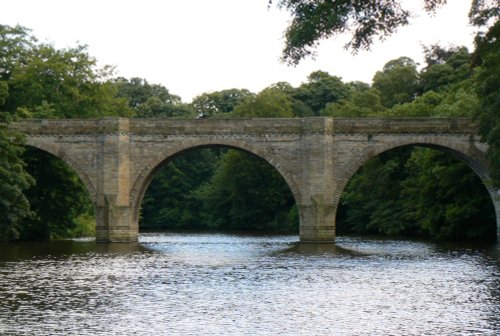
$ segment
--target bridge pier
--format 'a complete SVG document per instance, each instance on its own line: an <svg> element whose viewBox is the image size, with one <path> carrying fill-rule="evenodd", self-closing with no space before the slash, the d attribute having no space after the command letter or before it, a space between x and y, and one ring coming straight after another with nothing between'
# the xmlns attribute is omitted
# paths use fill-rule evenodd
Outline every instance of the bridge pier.
<svg viewBox="0 0 500 336"><path fill-rule="evenodd" d="M299 206L300 220L300 242L313 242L317 243L328 242L333 242L335 239L335 226L336 206L322 202L320 203L316 203L304 206Z"/></svg>
<svg viewBox="0 0 500 336"><path fill-rule="evenodd" d="M127 206L117 206L108 204L108 205L96 207L96 242L136 242L138 239L138 227L135 225L131 225L131 208Z"/></svg>
<svg viewBox="0 0 500 336"><path fill-rule="evenodd" d="M100 133L98 138L99 146L99 150L97 154L97 168L96 227L96 242L136 242L138 239L138 224L134 223L132 211L129 203L130 177L130 141L129 137L130 123L130 119L118 118L106 118L99 121Z"/></svg>
<svg viewBox="0 0 500 336"><path fill-rule="evenodd" d="M496 225L497 233L496 237L498 242L500 243L500 188L498 188L492 191L491 194L494 206L496 215Z"/></svg>
<svg viewBox="0 0 500 336"><path fill-rule="evenodd" d="M335 239L335 220L337 205L334 196L336 181L334 173L335 169L332 153L334 152L334 143L331 134L333 127L333 123L331 119L323 119L319 125L315 125L316 129L311 130L305 125L304 130L307 135L302 137L300 141L300 167L299 171L301 175L300 185L301 193L301 200L297 201L300 217L300 242L314 242L318 243L327 242L333 242Z"/></svg>

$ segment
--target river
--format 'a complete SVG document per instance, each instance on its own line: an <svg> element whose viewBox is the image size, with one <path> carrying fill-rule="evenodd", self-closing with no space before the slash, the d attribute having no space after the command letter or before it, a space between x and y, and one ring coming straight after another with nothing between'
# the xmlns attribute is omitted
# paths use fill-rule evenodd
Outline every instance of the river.
<svg viewBox="0 0 500 336"><path fill-rule="evenodd" d="M90 240L76 240L41 243L0 244L0 335L368 335L500 335L500 244L437 244L429 242L351 237L339 237L335 244L300 244L297 236L266 236L194 233L144 233L137 244L97 244Z"/></svg>

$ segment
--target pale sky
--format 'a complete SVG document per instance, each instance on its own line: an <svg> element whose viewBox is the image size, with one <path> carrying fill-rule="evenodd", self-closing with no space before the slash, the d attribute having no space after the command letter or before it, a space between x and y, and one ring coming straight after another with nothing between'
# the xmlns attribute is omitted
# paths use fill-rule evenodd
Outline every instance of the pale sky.
<svg viewBox="0 0 500 336"><path fill-rule="evenodd" d="M397 34L382 42L377 42L370 51L361 51L356 56L342 48L349 39L349 35L322 42L315 60L307 59L294 68L279 62L284 42L283 37L289 18L288 13L272 7L268 10L268 0L43 0L1 0L0 24L14 25L19 24L31 29L33 34L41 41L53 43L56 48L74 47L78 44L88 44L89 54L97 59L101 65L107 64L115 66L119 76L145 78L148 82L163 85L172 93L181 96L184 102L190 102L192 98L203 93L234 88L245 88L256 93L275 82L286 81L296 87L305 81L311 72L321 70L340 77L346 82L358 80L370 83L373 76L388 61L404 55L423 63L422 45L439 44L443 46L464 45L473 50L474 29L468 25L467 14L472 0L451 0L431 18L424 12L414 19L411 26L400 28ZM406 0L406 8L420 10L423 0Z"/></svg>

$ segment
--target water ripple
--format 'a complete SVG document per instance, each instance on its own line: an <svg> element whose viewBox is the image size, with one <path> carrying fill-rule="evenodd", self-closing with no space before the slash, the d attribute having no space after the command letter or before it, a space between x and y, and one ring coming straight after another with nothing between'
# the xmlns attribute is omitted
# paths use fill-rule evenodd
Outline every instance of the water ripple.
<svg viewBox="0 0 500 336"><path fill-rule="evenodd" d="M141 236L140 244L97 244L87 241L46 244L42 246L8 244L0 245L0 335L357 335L498 335L500 330L500 280L498 247L482 248L443 247L430 243L341 237L336 244L299 244L295 236L250 236L195 234L150 234Z"/></svg>

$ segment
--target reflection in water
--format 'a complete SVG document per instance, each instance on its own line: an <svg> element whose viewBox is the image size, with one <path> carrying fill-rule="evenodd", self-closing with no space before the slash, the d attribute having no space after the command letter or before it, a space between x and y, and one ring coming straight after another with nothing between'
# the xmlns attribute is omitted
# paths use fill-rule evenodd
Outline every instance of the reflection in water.
<svg viewBox="0 0 500 336"><path fill-rule="evenodd" d="M500 262L498 245L483 246L434 244L415 241L382 240L345 237L339 238L336 244L299 244L296 236L251 236L212 234L143 234L138 244L97 244L92 241L67 241L47 243L0 244L0 335L337 335L497 335L500 330Z"/></svg>
<svg viewBox="0 0 500 336"><path fill-rule="evenodd" d="M11 261L38 258L63 258L76 255L80 255L89 253L106 254L125 254L133 252L140 252L145 251L145 247L138 243L122 243L98 244L92 239L78 239L76 240L65 240L49 242L25 242L0 244L0 262L5 261Z"/></svg>
<svg viewBox="0 0 500 336"><path fill-rule="evenodd" d="M342 257L353 257L365 255L363 253L358 251L340 246L338 243L305 243L297 242L290 245L290 247L279 251L278 253L285 254L295 254L305 256L315 256Z"/></svg>

